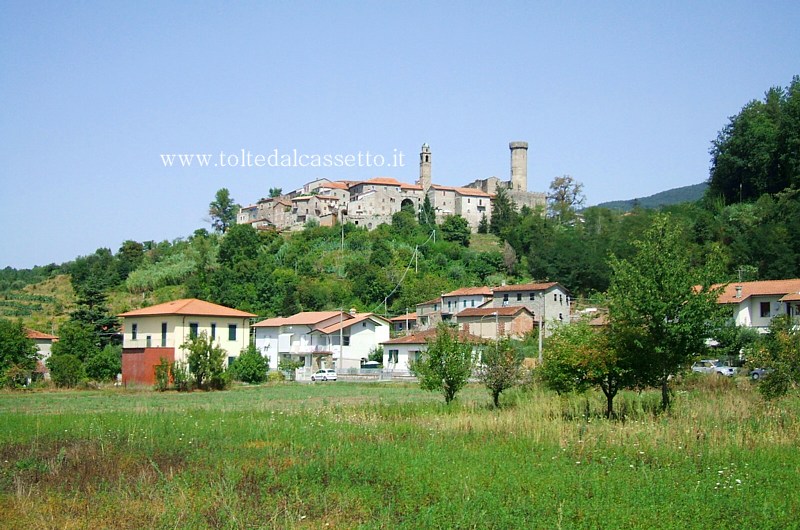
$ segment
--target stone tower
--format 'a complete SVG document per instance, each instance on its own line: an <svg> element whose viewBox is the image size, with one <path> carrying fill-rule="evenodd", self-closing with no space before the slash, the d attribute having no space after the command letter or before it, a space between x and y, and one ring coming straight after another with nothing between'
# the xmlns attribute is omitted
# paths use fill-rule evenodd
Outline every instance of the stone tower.
<svg viewBox="0 0 800 530"><path fill-rule="evenodd" d="M431 177L431 152L428 143L423 143L420 154L420 171L418 184L422 186L423 190L427 192L430 187L432 182Z"/></svg>
<svg viewBox="0 0 800 530"><path fill-rule="evenodd" d="M511 173L510 190L527 192L527 158L528 142L518 141L516 142L510 142L509 146L511 154Z"/></svg>

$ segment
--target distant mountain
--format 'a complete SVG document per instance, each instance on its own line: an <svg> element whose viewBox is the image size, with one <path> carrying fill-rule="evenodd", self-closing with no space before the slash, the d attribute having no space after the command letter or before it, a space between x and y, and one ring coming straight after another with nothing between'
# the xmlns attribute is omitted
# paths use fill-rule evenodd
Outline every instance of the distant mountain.
<svg viewBox="0 0 800 530"><path fill-rule="evenodd" d="M656 208L689 202L694 202L700 200L703 196L709 184L703 183L671 189L647 197L624 200L612 201L598 204L597 206L616 210L627 211L631 210L636 205L645 208Z"/></svg>

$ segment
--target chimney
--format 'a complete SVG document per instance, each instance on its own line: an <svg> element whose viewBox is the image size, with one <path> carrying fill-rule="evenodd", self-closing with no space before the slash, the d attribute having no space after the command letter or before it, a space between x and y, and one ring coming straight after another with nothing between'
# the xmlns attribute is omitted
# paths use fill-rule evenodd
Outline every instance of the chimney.
<svg viewBox="0 0 800 530"><path fill-rule="evenodd" d="M736 292L735 297L737 299L741 299L742 295L742 286L738 285L735 288Z"/></svg>

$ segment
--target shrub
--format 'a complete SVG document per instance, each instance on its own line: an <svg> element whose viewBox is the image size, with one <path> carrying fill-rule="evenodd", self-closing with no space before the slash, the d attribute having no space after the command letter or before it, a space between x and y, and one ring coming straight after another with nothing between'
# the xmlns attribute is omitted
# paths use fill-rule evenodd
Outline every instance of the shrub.
<svg viewBox="0 0 800 530"><path fill-rule="evenodd" d="M102 350L98 351L90 356L87 360L85 366L86 373L89 378L98 381L109 381L114 379L121 371L121 347L108 344Z"/></svg>
<svg viewBox="0 0 800 530"><path fill-rule="evenodd" d="M178 361L170 364L170 372L171 372L175 389L179 391L190 391L192 388L192 378L186 363Z"/></svg>
<svg viewBox="0 0 800 530"><path fill-rule="evenodd" d="M82 362L75 356L71 354L62 354L60 355L52 355L47 361L47 366L50 372L51 379L56 386L61 387L72 388L78 385L86 376L85 370Z"/></svg>
<svg viewBox="0 0 800 530"><path fill-rule="evenodd" d="M170 374L171 363L169 363L166 359L162 357L158 365L155 366L155 389L159 391L165 391L169 388Z"/></svg>
<svg viewBox="0 0 800 530"><path fill-rule="evenodd" d="M283 372L279 371L275 371L273 372L269 372L267 375L267 381L270 382L276 382L283 381L285 380L285 376Z"/></svg>
<svg viewBox="0 0 800 530"><path fill-rule="evenodd" d="M219 390L225 388L230 383L230 375L225 370L224 365L225 353L223 349L209 340L208 335L204 332L184 343L181 347L189 352L188 357L188 368L198 388Z"/></svg>
<svg viewBox="0 0 800 530"><path fill-rule="evenodd" d="M269 369L269 361L268 357L263 356L254 345L250 345L248 348L244 349L238 357L229 368L233 379L248 383L255 384L264 382L267 378L267 373Z"/></svg>

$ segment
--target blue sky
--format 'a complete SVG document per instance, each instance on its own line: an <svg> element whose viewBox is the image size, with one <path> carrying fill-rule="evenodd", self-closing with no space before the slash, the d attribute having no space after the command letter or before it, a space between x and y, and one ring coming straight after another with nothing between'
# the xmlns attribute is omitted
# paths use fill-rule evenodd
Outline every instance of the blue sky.
<svg viewBox="0 0 800 530"><path fill-rule="evenodd" d="M106 246L116 252L123 240L160 240L186 236L207 224L207 208L217 189L227 186L238 203L252 203L274 186L289 190L317 177L356 179L387 175L410 183L418 177L418 152L423 141L431 144L434 182L455 186L493 175L509 178L509 140L529 141L529 190L544 191L554 177L568 173L584 184L588 204L638 197L707 179L710 143L731 115L775 85L787 86L800 69L800 2L465 2L461 3L371 2L242 2L238 4L189 2L0 2L0 7L0 177L2 184L0 266L26 267L69 260ZM405 153L404 168L163 167L161 153L237 153L243 149L259 155L296 150L306 154Z"/></svg>

